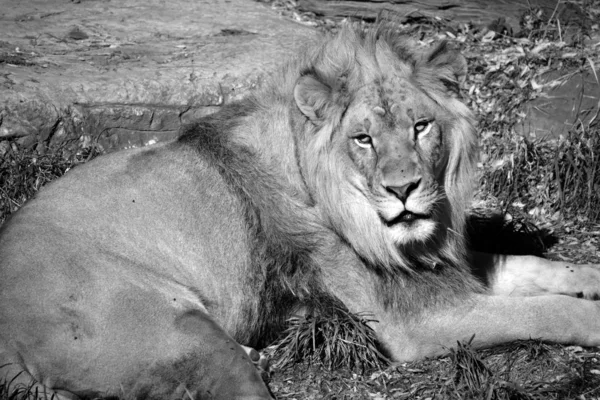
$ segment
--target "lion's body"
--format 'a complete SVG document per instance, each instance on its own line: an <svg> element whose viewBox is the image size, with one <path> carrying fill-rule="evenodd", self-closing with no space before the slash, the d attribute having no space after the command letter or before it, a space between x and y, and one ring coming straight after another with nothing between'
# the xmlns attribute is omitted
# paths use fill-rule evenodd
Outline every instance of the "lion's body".
<svg viewBox="0 0 600 400"><path fill-rule="evenodd" d="M39 342L27 355L29 369L39 372L40 381L47 377L43 371L50 369L54 387L66 387L76 391L95 389L101 391L116 391L122 378L128 376L147 355L150 360L173 357L182 351L177 346L191 346L173 338L173 323L176 313L192 310L209 311L218 324L232 333L244 331L241 313L252 300L243 270L249 267L247 239L238 201L229 193L220 176L187 151L158 146L154 149L124 152L104 157L76 169L40 193L7 223L2 234L2 264L0 337L6 341L15 361L16 354ZM92 374L85 368L71 366L81 364L98 365L99 372ZM198 197L184 196L191 189ZM144 156L150 152L152 163Z"/></svg>
<svg viewBox="0 0 600 400"><path fill-rule="evenodd" d="M336 303L354 312L370 312L379 322L373 326L386 350L397 360L409 360L443 353L444 347L476 334L481 347L536 335L560 342L599 344L600 321L595 303L559 296L517 300L481 294L486 290L505 294L518 287L513 259L476 265L472 272L464 240L464 215L473 182L477 148L471 114L453 95L456 80L464 73L464 60L443 47L421 54L385 26L368 35L349 27L291 63L260 93L187 127L177 142L105 156L79 167L41 191L0 229L0 364L15 384L34 377L46 390L88 396L117 394L160 399L187 393L198 398L269 398L266 388L239 344L258 346L276 338L286 317L299 305L318 310ZM548 277L539 287L553 287L545 292L570 292ZM564 330L593 312L584 324ZM589 270L588 282L599 277L595 270ZM542 261L529 262L538 269Z"/></svg>

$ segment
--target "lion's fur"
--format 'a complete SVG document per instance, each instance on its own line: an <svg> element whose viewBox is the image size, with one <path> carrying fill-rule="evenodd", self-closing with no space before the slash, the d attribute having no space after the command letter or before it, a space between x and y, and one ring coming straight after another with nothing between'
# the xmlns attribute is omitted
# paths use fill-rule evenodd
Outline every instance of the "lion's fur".
<svg viewBox="0 0 600 400"><path fill-rule="evenodd" d="M340 201L330 189L337 189L345 180L335 175L342 172L335 159L327 159L329 153L328 144L348 98L361 82L375 78L374 74L384 74L392 69L397 73L402 70L407 75L414 74L416 83L450 114L456 116L447 144L450 150L445 189L450 201L450 228L453 234L447 249L432 245L435 254L427 254L429 249L420 249L420 256L427 264L438 263L438 256L462 265L465 250L464 235L465 206L469 203L474 181L474 167L477 155L476 140L472 114L464 104L455 98L449 97L445 85L457 85L453 73L446 65L427 65L427 57L446 50L444 43L430 54L419 53L407 38L397 34L392 25L383 24L366 32L347 26L334 38L308 50L290 63L256 99L260 109L269 110L270 124L274 124L279 133L288 129L289 122L286 113L272 112L293 101L289 97L299 76L312 70L333 88L340 86L331 102L338 107L329 106L323 113L326 125L312 141L299 133L292 137L301 146L305 146L305 160L300 160L306 169L306 179L315 179L314 186L320 192L330 192L321 199L329 204L330 214L347 213L339 217L339 221L356 225L351 229L339 229L355 236L347 239L355 246L367 238L368 246L357 250L372 265L386 266L393 274L396 266L410 271L414 266L382 236L380 224L373 225L374 217L367 214L368 205L344 203L348 208L339 207ZM291 114L292 130L302 130L297 124L298 116ZM399 57L392 60L383 50L386 46ZM338 77L344 77L343 81L339 81ZM337 193L341 196L348 193Z"/></svg>
<svg viewBox="0 0 600 400"><path fill-rule="evenodd" d="M281 69L265 87L249 99L236 103L188 128L179 141L193 146L204 156L212 160L231 186L231 190L244 199L246 220L254 239L253 257L258 276L263 277L256 289L262 297L246 314L257 328L252 338L265 338L264 332L272 331L286 314L284 305L297 303L324 304L337 301L320 283L320 246L331 244L330 235L339 235L355 249L365 264L381 280L381 301L410 315L429 305L446 302L481 289L470 277L465 256L466 244L464 240L465 209L472 191L477 153L473 119L469 110L454 96L449 95L448 88L457 86L456 73L438 59L438 65L427 65L428 61L438 53L447 51L444 44L430 52L416 50L413 43L396 34L392 25L382 25L366 33L348 25L340 33L316 46L312 45ZM448 205L447 234L438 240L399 249L385 237L377 217L372 214L367 199L357 195L332 150L332 142L346 103L362 80L375 78L372 74L389 72L386 68L414 75L416 81L425 92L455 118L446 136L448 153L445 187ZM292 94L299 77L314 72L338 91L321 116L325 126L317 132L306 131ZM393 60L381 49L388 47L399 57ZM315 209L315 203L324 210L325 218ZM242 342L257 343L247 337L242 337ZM456 57L455 53L443 57Z"/></svg>
<svg viewBox="0 0 600 400"><path fill-rule="evenodd" d="M418 320L428 307L438 308L482 290L480 283L469 273L464 236L465 212L472 189L477 151L472 115L456 97L458 81L465 72L464 60L442 45L430 51L422 50L395 32L393 25L383 24L367 31L346 25L338 34L310 45L283 68L258 92L186 127L177 143L104 157L77 169L44 191L13 220L5 233L31 231L26 218L48 224L48 234L34 241L38 249L47 244L50 257L30 263L19 258L20 244L10 237L0 244L17 263L52 274L54 285L46 290L54 303L67 302L58 310L49 308L53 318L63 318L67 330L80 331L80 314L104 312L93 304L96 295L110 305L115 293L130 299L129 284L138 286L142 312L147 300L171 311L172 302L190 304L201 310L190 316L192 325L206 316L214 332L225 328L241 344L257 346L270 342L282 329L285 320L298 306L318 310L332 305L351 308L346 301L356 299L355 308L375 307L398 314L403 320ZM388 76L404 80L439 109L436 163L441 169L432 217L438 224L427 240L397 244L372 206L373 195L343 157L346 110L367 83L384 90ZM162 318L154 340L173 334L185 352L189 337L182 332L170 332L168 316ZM11 289L0 300L13 302L15 297L29 308L29 297ZM81 289L69 268L92 277ZM75 237L62 250L56 241L65 231ZM119 326L109 325L116 337L137 338ZM19 276L11 261L0 260L0 266ZM350 288L342 281L345 273L359 283ZM6 308L11 318L25 318L23 313ZM130 317L131 311L116 304L115 309ZM151 310L139 317L154 323ZM104 282L106 269L114 272L110 282ZM223 198L222 203L212 198L214 192ZM94 214L99 209L107 214L106 218ZM157 218L149 210L162 210ZM69 350L70 341L59 343ZM82 293L69 295L73 287ZM71 283L58 285L61 278ZM24 327L28 319L18 319ZM170 301L163 305L161 295Z"/></svg>

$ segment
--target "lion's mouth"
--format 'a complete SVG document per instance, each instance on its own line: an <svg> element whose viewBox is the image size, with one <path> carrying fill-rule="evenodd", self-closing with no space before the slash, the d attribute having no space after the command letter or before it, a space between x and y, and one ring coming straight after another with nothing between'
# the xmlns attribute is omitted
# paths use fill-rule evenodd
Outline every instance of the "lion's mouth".
<svg viewBox="0 0 600 400"><path fill-rule="evenodd" d="M397 216L389 220L385 220L385 224L389 227L399 224L412 225L415 221L420 220L429 219L431 215L414 213L409 211L403 211Z"/></svg>

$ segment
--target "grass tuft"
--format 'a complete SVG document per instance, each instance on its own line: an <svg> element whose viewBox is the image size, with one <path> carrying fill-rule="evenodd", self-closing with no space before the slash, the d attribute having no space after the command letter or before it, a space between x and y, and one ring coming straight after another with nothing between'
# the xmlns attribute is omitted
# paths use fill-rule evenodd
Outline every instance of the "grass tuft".
<svg viewBox="0 0 600 400"><path fill-rule="evenodd" d="M32 149L19 149L15 142L11 147L3 149L0 159L0 226L8 215L16 211L28 199L45 184L61 176L74 166L88 161L99 154L97 150L90 148L75 154L70 154L57 149L41 154Z"/></svg>
<svg viewBox="0 0 600 400"><path fill-rule="evenodd" d="M545 365L550 369L558 368L554 359L558 359L549 346L540 341L521 341L484 351L475 351L471 346L472 337L469 342L459 342L456 348L450 350L450 358L452 365L452 383L451 388L444 397L462 399L518 400L555 398L563 390L548 383L536 381L544 378L539 366ZM534 368L527 370L527 364L531 364Z"/></svg>
<svg viewBox="0 0 600 400"><path fill-rule="evenodd" d="M311 364L319 364L330 370L345 368L363 373L367 371L383 369L389 362L387 357L380 351L375 333L368 323L375 322L368 314L353 314L347 310L333 306L328 310L320 313L293 317L288 320L289 325L278 342L273 347L273 358L277 361L273 364L277 368L283 368L299 362L305 361Z"/></svg>
<svg viewBox="0 0 600 400"><path fill-rule="evenodd" d="M456 348L451 348L449 356L452 361L454 366L453 383L459 388L465 388L472 392L488 391L493 375L486 365L475 351L471 348L470 344L472 339L468 343L458 342Z"/></svg>
<svg viewBox="0 0 600 400"><path fill-rule="evenodd" d="M503 138L503 145L493 146L489 155L490 167L484 170L483 179L484 190L499 199L507 211L513 205L532 215L546 214L547 218L553 216L567 219L586 220L582 222L600 223L600 198L597 194L600 190L600 124L594 122L586 126L580 125L558 140L542 140L516 136L509 139Z"/></svg>
<svg viewBox="0 0 600 400"><path fill-rule="evenodd" d="M2 373L2 369L10 365L9 363L4 365L0 365L0 399L15 400L34 400L40 398L45 398L44 394L39 392L39 387L32 378L30 385L27 385L20 383L15 384L14 381L19 377L18 375L12 378L9 382ZM52 396L52 400L55 396Z"/></svg>
<svg viewBox="0 0 600 400"><path fill-rule="evenodd" d="M470 342L464 343L458 342L457 347L450 350L450 358L453 364L453 373L452 377L453 389L458 398L488 399L493 400L512 400L529 399L531 398L522 388L519 384L501 378L499 374L493 371L483 360L480 353L472 349L470 344L473 338L472 337Z"/></svg>

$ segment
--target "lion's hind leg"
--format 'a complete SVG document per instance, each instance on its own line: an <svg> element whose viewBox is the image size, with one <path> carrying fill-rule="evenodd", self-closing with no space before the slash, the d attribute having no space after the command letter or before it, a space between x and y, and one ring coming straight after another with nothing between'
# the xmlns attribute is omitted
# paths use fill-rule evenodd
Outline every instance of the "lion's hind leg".
<svg viewBox="0 0 600 400"><path fill-rule="evenodd" d="M509 296L531 296L549 294L559 294L593 300L600 300L600 266L592 265L580 265L567 262L553 261L533 256L512 256L477 253L474 257L474 267L475 273L481 276L486 283L491 294Z"/></svg>
<svg viewBox="0 0 600 400"><path fill-rule="evenodd" d="M119 385L121 389L120 397L146 399L175 399L186 398L199 400L207 398L225 400L266 400L272 398L258 371L242 347L217 323L200 302L193 302L186 290L173 285L167 292L133 286L128 287L111 296L112 310L108 313L105 325L111 327L112 331L106 331L104 341L115 343L111 355L103 360L123 369L121 376L128 376ZM117 364L124 362L131 364L125 369ZM162 290L169 285L163 281L160 286Z"/></svg>
<svg viewBox="0 0 600 400"><path fill-rule="evenodd" d="M74 398L61 390L67 390L82 398L112 397L150 399L174 399L267 400L272 398L258 371L244 350L208 313L201 305L184 301L185 291L169 291L170 296L148 287L137 287L117 280L115 289L106 292L89 290L90 297L78 301L69 309L61 307L36 318L23 314L22 320L16 325L3 326L4 330L0 332L0 365L8 364L0 373L0 382L5 376L11 387L26 390L29 384L32 392L48 398L58 394L63 399ZM26 335L7 331L12 327L20 324L31 327Z"/></svg>
<svg viewBox="0 0 600 400"><path fill-rule="evenodd" d="M270 361L268 357L264 354L251 347L246 346L242 345L242 347L259 372L263 378L268 378L270 370Z"/></svg>
<svg viewBox="0 0 600 400"><path fill-rule="evenodd" d="M254 363L246 353L245 349L236 342L215 322L205 312L198 310L194 310L183 313L176 318L175 325L177 336L182 335L184 341L198 337L198 341L192 352L186 352L176 359L157 363L140 374L126 397L151 399L180 398L202 399L207 398L217 399L258 400L272 399Z"/></svg>

